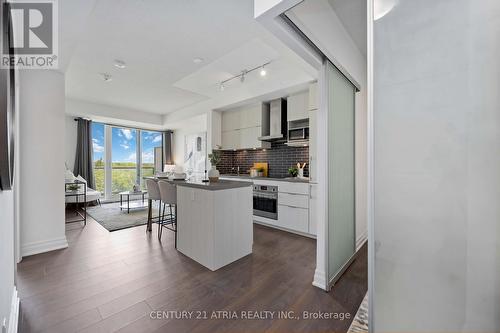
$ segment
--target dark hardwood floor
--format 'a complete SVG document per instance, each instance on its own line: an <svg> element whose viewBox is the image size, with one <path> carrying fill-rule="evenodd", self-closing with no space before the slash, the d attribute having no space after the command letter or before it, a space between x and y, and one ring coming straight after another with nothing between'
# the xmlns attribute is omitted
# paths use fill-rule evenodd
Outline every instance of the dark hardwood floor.
<svg viewBox="0 0 500 333"><path fill-rule="evenodd" d="M78 224L68 225L66 233L70 248L24 258L18 266L17 282L21 300L20 332L178 332L346 332L367 290L367 252L366 245L360 250L360 254L331 292L327 293L311 285L315 264L315 240L255 225L253 254L215 272L210 271L174 250L173 233L164 231L162 243L156 237L156 225L153 234L145 234L145 226L127 229L110 233L90 218L85 229ZM226 314L241 316L242 311L294 311L294 315L301 316L303 311L349 313L351 320L323 319L312 320L278 319L210 319L214 311L231 311ZM161 315L172 314L166 311L205 311L209 319L151 318L151 311L163 311Z"/></svg>

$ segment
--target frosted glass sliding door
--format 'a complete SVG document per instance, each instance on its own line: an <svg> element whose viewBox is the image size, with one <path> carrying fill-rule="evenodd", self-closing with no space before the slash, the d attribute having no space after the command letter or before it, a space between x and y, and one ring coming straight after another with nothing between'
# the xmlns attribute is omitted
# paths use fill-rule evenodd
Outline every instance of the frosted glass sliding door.
<svg viewBox="0 0 500 333"><path fill-rule="evenodd" d="M327 100L328 146L328 188L327 193L328 201L328 276L330 284L336 281L355 253L355 145L355 125L354 112L355 88L349 80L335 67L327 60L324 65Z"/></svg>
<svg viewBox="0 0 500 333"><path fill-rule="evenodd" d="M500 332L500 67L500 0L398 0L390 6L378 6L384 1L375 1L373 31L374 204L373 219L374 275L372 318L374 332Z"/></svg>

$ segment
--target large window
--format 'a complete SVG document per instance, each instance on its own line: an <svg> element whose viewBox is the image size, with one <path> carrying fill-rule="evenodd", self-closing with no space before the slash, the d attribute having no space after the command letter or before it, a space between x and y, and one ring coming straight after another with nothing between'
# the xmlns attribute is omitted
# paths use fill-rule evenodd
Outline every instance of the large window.
<svg viewBox="0 0 500 333"><path fill-rule="evenodd" d="M133 186L138 182L139 178L137 174L138 157L137 150L137 130L135 129L112 127L112 166L111 170L112 176L112 194L116 196L119 192L132 190Z"/></svg>
<svg viewBox="0 0 500 333"><path fill-rule="evenodd" d="M93 123L92 129L94 171L96 180L96 190L100 191L107 200L117 200L119 192L132 190L135 184L139 184L145 189L145 182L141 179L146 176L150 176L162 170L162 151L163 141L161 132L152 131L130 128L117 127L100 123Z"/></svg>
<svg viewBox="0 0 500 333"><path fill-rule="evenodd" d="M92 130L93 152L93 156L94 174L96 186L96 190L100 192L102 196L104 196L105 182L105 157L104 153L105 145L105 133L104 124L100 123L92 123Z"/></svg>
<svg viewBox="0 0 500 333"><path fill-rule="evenodd" d="M159 132L147 131L142 130L141 133L141 152L142 150L141 159L141 182L144 189L145 187L145 183L142 179L142 177L150 176L154 174L156 170L161 171L161 167L162 141L162 133Z"/></svg>

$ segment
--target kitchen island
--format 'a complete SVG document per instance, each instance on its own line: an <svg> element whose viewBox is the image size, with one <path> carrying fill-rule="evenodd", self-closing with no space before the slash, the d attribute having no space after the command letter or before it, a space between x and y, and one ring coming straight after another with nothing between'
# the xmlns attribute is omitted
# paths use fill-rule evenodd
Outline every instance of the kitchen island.
<svg viewBox="0 0 500 333"><path fill-rule="evenodd" d="M252 183L248 182L221 180L216 183L208 183L185 181L176 181L166 180L177 185L177 249L185 255L213 271L252 253L253 233Z"/></svg>

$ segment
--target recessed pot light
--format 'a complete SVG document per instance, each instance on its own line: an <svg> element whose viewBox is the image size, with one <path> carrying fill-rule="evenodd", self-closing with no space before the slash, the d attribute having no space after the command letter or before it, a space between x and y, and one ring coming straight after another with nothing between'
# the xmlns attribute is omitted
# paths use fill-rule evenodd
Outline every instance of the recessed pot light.
<svg viewBox="0 0 500 333"><path fill-rule="evenodd" d="M117 68L122 69L126 68L126 63L124 61L120 60L115 60L114 65Z"/></svg>
<svg viewBox="0 0 500 333"><path fill-rule="evenodd" d="M107 73L100 73L101 77L103 80L103 81L107 82L111 82L113 79L111 75Z"/></svg>
<svg viewBox="0 0 500 333"><path fill-rule="evenodd" d="M202 58L196 57L198 58L194 58L193 61L195 64L199 64L203 62L203 58Z"/></svg>

